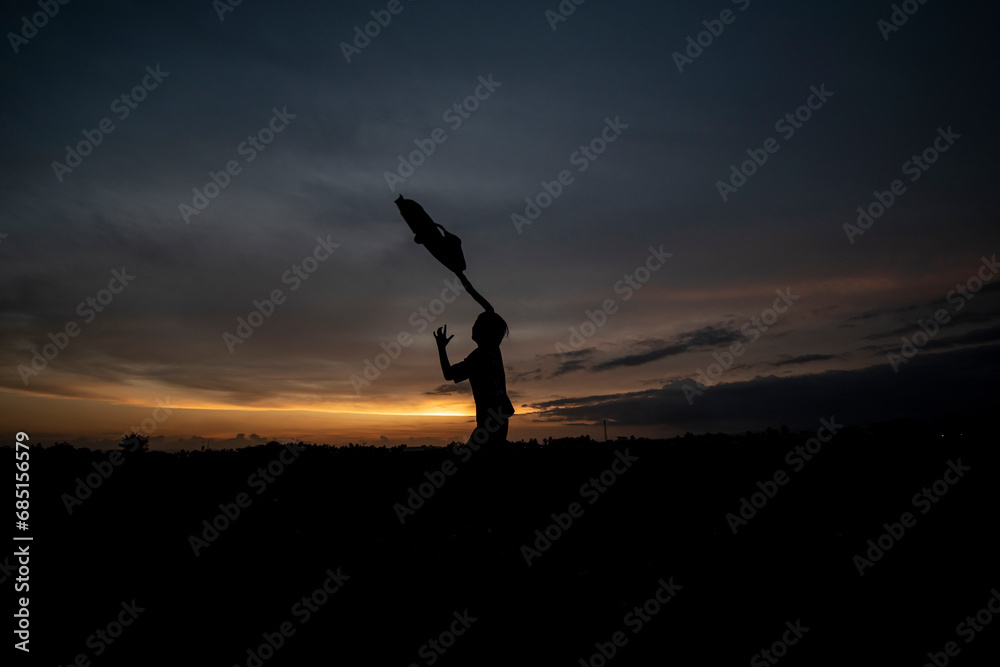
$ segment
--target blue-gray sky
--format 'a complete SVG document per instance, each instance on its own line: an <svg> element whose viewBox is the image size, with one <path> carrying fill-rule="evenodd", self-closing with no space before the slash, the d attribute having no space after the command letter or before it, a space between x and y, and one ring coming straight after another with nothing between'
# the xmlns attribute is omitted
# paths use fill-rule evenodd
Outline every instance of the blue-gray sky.
<svg viewBox="0 0 1000 667"><path fill-rule="evenodd" d="M163 447L252 432L257 437L434 442L465 437L474 409L467 388L443 383L430 328L448 323L453 361L472 351L469 329L479 309L466 294L450 302L449 273L416 244L392 202L399 193L416 200L464 242L469 277L511 325L503 348L510 392L518 409L511 437L599 434L603 418L614 435L740 430L784 423L805 428L831 413L850 421L932 416L986 404L997 366L998 293L990 262L997 252L995 93L990 69L996 10L976 3L926 3L891 31L892 4L775 2L585 3L557 22L558 2L263 3L246 0L220 16L220 2L70 2L42 21L37 2L12 2L2 13L0 171L0 328L5 428L101 443L142 422ZM243 343L223 337L277 288L286 298ZM948 319L912 360L892 367L890 357L941 308ZM861 233L844 229L899 179L893 203ZM530 225L516 217L563 173L561 191ZM399 336L412 341L367 385L357 380ZM319 246L332 247L305 280L286 274ZM46 364L36 356L68 324L80 329ZM375 16L392 19L360 48L345 49ZM224 187L210 202L195 195L229 164ZM767 329L753 322L775 307L778 292L791 294ZM709 367L738 343L732 366L713 378ZM986 283L971 299L954 292L978 274ZM127 285L99 295L124 267ZM423 145L412 175L398 167ZM87 297L112 299L88 316ZM754 154L745 181L729 179ZM912 164L927 148L934 164Z"/></svg>

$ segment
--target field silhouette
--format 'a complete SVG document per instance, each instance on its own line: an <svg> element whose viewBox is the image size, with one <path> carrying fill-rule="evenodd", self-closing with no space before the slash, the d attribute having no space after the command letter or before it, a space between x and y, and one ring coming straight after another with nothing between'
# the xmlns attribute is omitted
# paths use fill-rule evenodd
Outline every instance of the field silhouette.
<svg viewBox="0 0 1000 667"><path fill-rule="evenodd" d="M736 436L712 434L664 440L624 439L605 443L582 438L513 444L499 452L271 443L241 450L127 454L106 478L108 454L61 445L32 448L32 613L34 657L65 666L84 653L94 664L305 665L667 664L682 660L708 664L745 664L798 623L809 630L782 653L781 664L923 664L948 641L958 641L963 665L980 664L998 645L1000 630L988 627L968 646L954 634L957 622L984 607L997 580L994 520L998 458L984 423L925 426L911 422L841 430L807 461L791 454L814 434L774 431ZM909 510L916 520L861 576L854 559ZM922 514L912 497L934 484L958 460L968 469ZM144 611L110 643L92 639L132 601ZM650 604L665 583L675 587L670 602ZM740 524L741 497L761 506ZM101 482L80 500L87 479ZM778 470L786 472L786 483L770 485Z"/></svg>

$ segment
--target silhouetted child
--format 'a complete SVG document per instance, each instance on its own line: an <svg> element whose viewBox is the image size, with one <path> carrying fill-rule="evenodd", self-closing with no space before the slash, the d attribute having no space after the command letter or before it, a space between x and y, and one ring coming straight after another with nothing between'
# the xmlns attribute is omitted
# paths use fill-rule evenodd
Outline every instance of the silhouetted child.
<svg viewBox="0 0 1000 667"><path fill-rule="evenodd" d="M475 449L481 446L494 451L505 444L508 431L508 418L514 414L514 409L506 392L505 375L502 356L499 347L505 335L509 334L507 324L498 314L490 310L479 315L472 329L472 339L479 346L462 361L453 365L449 363L446 346L454 336L448 336L446 326L440 327L434 334L437 345L444 378L456 383L469 379L472 388L476 407L476 428L469 440L469 446Z"/></svg>

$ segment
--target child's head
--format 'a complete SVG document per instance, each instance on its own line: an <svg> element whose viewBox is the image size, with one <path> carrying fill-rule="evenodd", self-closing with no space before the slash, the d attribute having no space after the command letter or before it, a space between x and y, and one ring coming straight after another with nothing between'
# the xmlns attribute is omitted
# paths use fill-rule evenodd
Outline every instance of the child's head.
<svg viewBox="0 0 1000 667"><path fill-rule="evenodd" d="M502 341L505 335L509 335L509 331L506 323L496 312L485 312L479 315L473 326L472 333L472 338L477 344L498 347Z"/></svg>

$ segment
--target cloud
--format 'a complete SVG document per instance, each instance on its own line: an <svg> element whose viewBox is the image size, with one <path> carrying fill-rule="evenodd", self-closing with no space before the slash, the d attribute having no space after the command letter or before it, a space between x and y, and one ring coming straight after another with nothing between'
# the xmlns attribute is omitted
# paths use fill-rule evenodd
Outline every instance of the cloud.
<svg viewBox="0 0 1000 667"><path fill-rule="evenodd" d="M938 334L920 349L943 349L971 345L979 345L985 343L993 343L1000 339L1000 324L992 327L977 329L960 334L948 335L943 335L940 328ZM892 353L900 354L902 342L894 341L895 342L879 345L869 345L861 347L860 350L871 351L877 355ZM914 333L922 331L918 326L911 325L897 330L890 334L864 337L867 339L879 339L891 336L897 338L903 336L912 341ZM995 315L983 318L971 318L963 317L962 323L994 320Z"/></svg>
<svg viewBox="0 0 1000 667"><path fill-rule="evenodd" d="M968 324L992 322L1000 319L1000 312L986 302L1000 290L1000 282L986 284L971 300L958 302L944 298L935 299L916 304L868 310L848 318L843 326L851 326L851 322L861 322L879 319L892 319L903 324L893 330L872 333L863 337L864 340L876 340L904 335L912 332L917 325L917 320L928 320L933 318L936 311L943 308L948 312L954 322L960 322Z"/></svg>
<svg viewBox="0 0 1000 667"><path fill-rule="evenodd" d="M772 367L777 367L796 364L802 364L817 361L831 360L832 359L837 358L837 355L825 354L807 354L783 359L772 363Z"/></svg>
<svg viewBox="0 0 1000 667"><path fill-rule="evenodd" d="M895 317L901 317L922 307L928 305L932 305L937 302L932 302L929 304L913 304L897 307L886 307L864 311L847 319L847 323L854 322L858 322L876 319Z"/></svg>
<svg viewBox="0 0 1000 667"><path fill-rule="evenodd" d="M467 383L454 383L450 384L443 384L430 391L423 392L426 395L444 396L454 394L467 394L471 393L471 386Z"/></svg>
<svg viewBox="0 0 1000 667"><path fill-rule="evenodd" d="M566 353L566 358L561 360L559 366L549 377L554 378L576 371L585 369L588 361L594 352L593 348L587 348L582 350Z"/></svg>
<svg viewBox="0 0 1000 667"><path fill-rule="evenodd" d="M669 340L650 338L602 345L600 349L592 347L560 353L536 355L535 359L541 363L540 367L512 376L512 382L549 380L574 372L586 370L598 372L619 368L641 366L665 358L682 354L689 351L729 344L743 338L739 331L728 321L680 333ZM601 361L597 359L615 348L627 348L629 353ZM549 371L543 370L553 362L557 366Z"/></svg>
<svg viewBox="0 0 1000 667"><path fill-rule="evenodd" d="M1000 370L1000 344L986 348L940 353L921 352L895 374L887 363L849 371L833 371L789 377L759 376L751 380L707 387L689 403L684 393L685 387L700 387L692 380L674 382L654 390L555 399L532 404L542 419L559 422L612 420L621 425L665 426L678 430L736 432L764 424L793 426L807 428L820 418L833 416L842 423L861 424L898 418L922 418L993 409L996 376Z"/></svg>
<svg viewBox="0 0 1000 667"><path fill-rule="evenodd" d="M976 345L984 343L996 343L1000 338L1000 324L993 327L973 330L966 333L933 340L925 347L939 347L944 348L965 345Z"/></svg>
<svg viewBox="0 0 1000 667"><path fill-rule="evenodd" d="M702 347L712 347L729 344L743 339L743 335L730 322L710 325L681 334L677 337L679 341L688 344L691 348Z"/></svg>
<svg viewBox="0 0 1000 667"><path fill-rule="evenodd" d="M644 352L630 354L612 359L593 366L591 370L600 371L623 367L639 366L671 356L679 355L692 350L709 348L728 344L743 339L742 334L729 323L720 323L681 333L674 337L673 341L647 340L633 343L634 346L642 346L657 345L652 349Z"/></svg>
<svg viewBox="0 0 1000 667"><path fill-rule="evenodd" d="M535 355L534 359L541 363L539 367L531 370L512 374L510 378L512 383L530 381L534 382L556 378L566 374L588 368L587 362L596 352L595 348L585 348L581 349L560 353ZM543 368L555 364L555 368L547 371Z"/></svg>
<svg viewBox="0 0 1000 667"><path fill-rule="evenodd" d="M670 356L674 356L688 351L692 346L685 344L677 344L655 349L647 352L619 357L606 362L601 363L593 367L592 370L597 371L601 371L626 366L638 366Z"/></svg>

